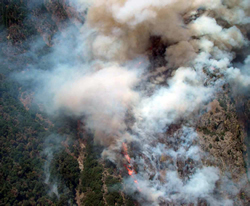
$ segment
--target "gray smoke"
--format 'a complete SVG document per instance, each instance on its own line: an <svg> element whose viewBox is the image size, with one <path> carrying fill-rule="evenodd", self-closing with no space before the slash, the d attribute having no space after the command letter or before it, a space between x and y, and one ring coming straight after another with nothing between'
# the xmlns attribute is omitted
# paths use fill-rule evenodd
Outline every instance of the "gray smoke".
<svg viewBox="0 0 250 206"><path fill-rule="evenodd" d="M54 155L62 149L61 146L62 137L61 137L58 135L52 134L46 138L44 145L44 149L42 153L42 154L46 156L46 160L44 164L44 170L45 178L44 183L48 185L50 187L49 194L51 195L55 194L59 199L60 195L58 191L58 183L56 180L56 178L51 179L51 163L54 157Z"/></svg>
<svg viewBox="0 0 250 206"><path fill-rule="evenodd" d="M134 174L138 182L138 188L133 182L133 176L125 179L125 191L131 193L139 190L138 200L144 205L177 204L197 203L202 200L212 205L233 205L236 200L234 195L231 199L226 195L215 193L221 185L229 185L229 181L223 181L223 175L218 168L203 165L203 160L208 157L199 147L197 135L194 128L195 123L205 105L209 103L220 89L221 85L228 82L234 85L240 90L249 88L249 57L240 68L232 68L232 62L235 56L234 51L248 45L244 25L249 23L250 6L247 0L228 0L224 1L216 0L194 0L190 1L180 0L95 0L91 1L79 0L73 3L81 11L88 9L87 22L83 25L79 24L79 28L62 31L63 35L56 37L60 44L55 44L53 52L45 58L49 63L50 68L43 72L34 65L17 78L23 81L31 80L36 82L37 100L45 105L49 114L62 114L82 119L86 125L86 129L94 134L95 141L107 148L103 151L103 157L108 158L119 166L122 158L120 154L122 142L132 143L136 142L140 144L139 154L132 158L132 163L138 167L138 174ZM150 45L150 36L158 36L167 47L165 53L165 59L168 63L162 68L154 68L159 78L163 79L163 85L157 85L147 79L152 73L148 68L147 52ZM165 135L171 125L184 123L174 134ZM172 76L167 79L162 73L171 70ZM181 177L180 170L186 171ZM191 164L191 168L186 167Z"/></svg>
<svg viewBox="0 0 250 206"><path fill-rule="evenodd" d="M250 56L249 56L245 59L244 64L239 65L237 68L230 67L226 72L226 76L228 80L233 86L236 91L236 92L241 93L243 92L246 93L249 91L250 85Z"/></svg>

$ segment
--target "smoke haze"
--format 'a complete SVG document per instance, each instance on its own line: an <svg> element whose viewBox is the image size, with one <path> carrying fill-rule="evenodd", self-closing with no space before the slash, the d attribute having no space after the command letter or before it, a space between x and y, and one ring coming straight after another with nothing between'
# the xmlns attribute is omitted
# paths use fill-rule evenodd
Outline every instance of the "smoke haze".
<svg viewBox="0 0 250 206"><path fill-rule="evenodd" d="M138 181L139 193L135 196L142 205L164 205L172 204L176 205L205 202L211 205L234 205L237 200L236 193L230 196L215 191L221 190L228 192L221 185L235 184L230 181L225 182L221 171L217 168L204 164L208 155L199 147L199 139L195 129L196 122L207 104L212 101L223 84L230 83L236 92L247 92L250 85L250 56L237 68L232 66L232 62L235 57L235 51L249 45L247 36L250 20L250 5L248 0L228 0L224 1L216 0L194 0L190 1L182 0L95 0L91 1L79 0L72 3L80 11L88 10L85 25L80 24L78 29L69 28L62 32L64 35L56 37L60 44L55 43L52 53L45 57L50 69L42 72L37 66L33 65L21 75L15 75L20 81L25 82L29 80L35 81L36 99L44 104L48 113L52 115L61 114L67 115L83 120L86 129L93 134L96 142L104 146L103 156L121 167L122 163L121 146L123 142L140 145L136 155L132 158L131 162L138 167L138 173L134 175ZM162 85L150 80L149 76L159 68L148 69L150 62L147 55L150 49L152 36L158 36L166 47L164 57L167 63L157 74L155 78L163 78ZM138 189L133 182L133 177L126 177L124 181L124 190L133 196ZM167 132L172 124L181 125L174 133L167 135ZM171 71L169 76L164 75L166 71ZM180 176L180 167L184 172Z"/></svg>

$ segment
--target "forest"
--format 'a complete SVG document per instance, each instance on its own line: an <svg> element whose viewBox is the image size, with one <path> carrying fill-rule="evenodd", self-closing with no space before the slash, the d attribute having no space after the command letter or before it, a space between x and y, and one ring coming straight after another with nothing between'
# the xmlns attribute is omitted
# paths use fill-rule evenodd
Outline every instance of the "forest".
<svg viewBox="0 0 250 206"><path fill-rule="evenodd" d="M121 181L108 175L103 181L103 174L104 168L103 164L98 161L98 153L93 152L93 144L92 139L88 140L88 145L85 152L86 158L84 162L84 171L80 171L77 159L80 149L78 144L77 125L76 121L66 117L59 117L51 118L41 109L41 105L38 105L32 102L32 95L29 84L22 85L15 80L12 74L26 69L27 65L39 65L40 69L48 69L46 63L41 63L38 61L50 52L51 48L45 44L38 49L35 54L31 55L27 52L34 41L41 37L33 20L35 12L46 14L51 21L48 23L55 27L54 23L51 19L51 15L47 10L44 4L34 5L37 1L19 0L4 0L0 2L1 13L0 14L0 67L1 72L0 77L1 84L0 91L0 129L0 142L1 146L0 153L0 178L1 183L0 192L0 205L4 206L25 205L59 205L63 206L68 205L76 205L76 194L78 190L87 195L83 199L82 205L104 205L103 196L106 196L107 205L133 205L133 201L129 200L123 200L119 192L114 192L113 190L104 192L103 187L104 182L106 182L108 189Z"/></svg>
<svg viewBox="0 0 250 206"><path fill-rule="evenodd" d="M1 0L0 5L0 194L0 206L46 206L97 206L184 205L189 206L228 205L250 205L250 129L249 125L250 109L249 89L250 81L250 52L249 48L250 28L250 12L247 0L199 1L158 1L152 0L142 1L120 0L105 1L65 0Z"/></svg>

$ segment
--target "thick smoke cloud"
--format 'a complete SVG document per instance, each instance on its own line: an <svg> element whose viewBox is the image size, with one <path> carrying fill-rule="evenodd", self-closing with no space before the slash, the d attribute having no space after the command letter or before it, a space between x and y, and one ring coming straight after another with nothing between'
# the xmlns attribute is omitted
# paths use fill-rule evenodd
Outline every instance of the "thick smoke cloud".
<svg viewBox="0 0 250 206"><path fill-rule="evenodd" d="M249 23L249 7L245 1L226 1L222 4L220 0L214 1L202 1L204 0L194 1L171 0L161 1L154 1L150 0L146 1L125 1L113 0L107 1L99 0L94 2L93 6L89 10L88 17L87 17L89 24L96 27L102 33L99 35L103 36L111 42L116 42L111 46L110 50L116 50L118 45L124 45L123 49L120 49L119 55L112 57L118 59L123 59L124 57L133 58L136 53L139 53L147 48L150 36L159 36L168 44L181 42L182 41L192 41L192 36L198 34L198 35L211 34L212 38L217 42L218 38L226 44L231 38L239 38L238 36L232 37L233 33L238 32L236 28L232 27L231 29L224 31L220 25L218 25L213 17L218 17L225 18L226 23L233 26L237 21L234 16L240 17L241 21L241 24ZM189 26L185 25L184 20L194 17L198 8L207 8L207 13ZM101 43L98 36L95 40L101 44L98 45L101 50L107 46L106 43ZM110 55L106 56L104 52L102 56L110 59ZM240 16L234 14L235 11L239 11ZM229 44L237 45L231 40Z"/></svg>
<svg viewBox="0 0 250 206"><path fill-rule="evenodd" d="M61 89L60 87L54 97L54 106L59 109L65 109L70 113L80 117L84 115L85 118L86 128L91 130L102 144L108 147L113 138L118 138L123 134L126 129L126 126L124 120L127 112L136 102L138 98L138 94L132 90L138 80L135 71L128 71L127 69L116 66L110 66L112 67L103 68L91 74L86 74L85 76L78 78L73 82L64 83Z"/></svg>
<svg viewBox="0 0 250 206"><path fill-rule="evenodd" d="M250 7L247 0L229 0L225 1L215 0L195 0L191 1L177 0L96 0L90 1L78 0L73 4L82 11L88 8L88 13L85 24L79 29L69 29L63 32L63 37L57 37L60 43L54 45L54 51L46 58L52 68L47 71L31 68L18 78L24 80L34 80L36 84L37 99L47 107L47 112L54 115L59 113L82 119L87 130L94 134L95 140L106 148L103 152L103 157L110 159L120 167L124 157L121 154L122 142L140 144L137 154L131 159L131 163L138 167L138 173L134 175L138 181L138 187L135 186L133 176L124 180L125 186L124 190L130 193L139 191L138 200L145 205L176 204L197 203L203 201L212 205L233 205L234 199L229 200L227 196L215 195L218 181L225 185L221 173L218 168L202 165L206 154L199 148L197 135L193 126L204 106L212 100L223 83L229 82L240 88L249 88L249 57L241 68L232 68L232 61L235 56L234 51L248 45L248 41L246 37L247 30L242 25L249 24ZM166 46L165 57L167 63L162 71L158 73L158 78L163 78L163 84L159 86L149 81L147 77L153 72L147 69L147 53L151 44L150 39L153 35L159 37ZM181 125L173 134L166 134L171 125ZM169 79L165 79L164 72L170 70L172 75Z"/></svg>
<svg viewBox="0 0 250 206"><path fill-rule="evenodd" d="M176 122L180 118L187 118L191 113L195 111L212 97L213 92L213 88L205 87L202 83L202 76L201 76L191 68L179 68L175 73L175 74L172 78L168 80L168 87L163 87L157 90L153 95L142 100L140 105L138 107L140 117L144 123L143 127L150 131L158 132L163 130L166 126Z"/></svg>
<svg viewBox="0 0 250 206"><path fill-rule="evenodd" d="M197 145L193 143L198 138L196 133L191 127L183 127L165 140L164 144L160 143L154 139L144 140L146 142L143 146L143 152L144 158L136 159L137 167L146 172L139 173L135 175L138 182L138 188L135 188L133 182L133 177L124 180L126 184L125 189L129 194L139 190L140 192L138 199L145 205L149 205L170 204L174 205L194 203L196 204L200 201L213 205L233 205L233 201L213 192L217 188L225 192L228 186L229 185L233 186L233 182L227 179L220 180L220 172L218 168L203 166L202 159L204 155ZM218 188L217 181L221 180L221 186ZM183 171L183 175L180 175L179 170ZM191 165L187 163L191 161ZM154 142L157 142L156 146Z"/></svg>
<svg viewBox="0 0 250 206"><path fill-rule="evenodd" d="M243 65L239 65L239 68L232 68L234 67L229 68L226 72L226 76L229 82L233 85L236 92L248 92L250 87L250 56L248 56L245 60Z"/></svg>

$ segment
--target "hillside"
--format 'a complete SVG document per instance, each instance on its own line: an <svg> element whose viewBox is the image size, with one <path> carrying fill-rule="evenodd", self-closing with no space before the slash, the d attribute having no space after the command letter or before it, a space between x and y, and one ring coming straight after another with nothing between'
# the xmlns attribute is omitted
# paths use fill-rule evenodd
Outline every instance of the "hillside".
<svg viewBox="0 0 250 206"><path fill-rule="evenodd" d="M2 184L0 190L0 205L124 205L128 206L135 205L249 205L250 201L249 169L250 165L250 135L249 120L250 116L249 79L250 52L248 48L250 32L249 9L242 6L241 1L229 1L217 7L204 4L204 8L199 6L183 4L183 8L177 3L142 3L135 5L130 1L110 1L110 6L102 0L95 4L91 1L51 0L38 1L32 0L5 0L0 3L0 55L1 81L0 98L1 126L0 175ZM226 17L232 11L242 11L232 18ZM201 26L203 21L211 26L212 32L208 31L209 26ZM244 22L239 22L236 16L241 14ZM180 18L182 25L178 25Z"/></svg>

